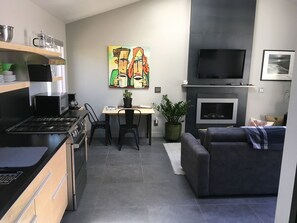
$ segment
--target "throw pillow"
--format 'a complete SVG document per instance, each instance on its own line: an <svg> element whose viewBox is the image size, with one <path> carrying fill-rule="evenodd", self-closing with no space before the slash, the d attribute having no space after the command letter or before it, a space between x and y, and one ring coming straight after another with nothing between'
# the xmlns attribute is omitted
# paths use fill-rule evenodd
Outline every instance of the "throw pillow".
<svg viewBox="0 0 297 223"><path fill-rule="evenodd" d="M251 116L251 120L250 125L253 126L271 126L275 123L274 122L270 122L257 119L256 119L252 117Z"/></svg>
<svg viewBox="0 0 297 223"><path fill-rule="evenodd" d="M283 126L284 118L282 116L278 116L266 115L265 118L266 121L270 122L274 122L274 124L272 125L277 126Z"/></svg>
<svg viewBox="0 0 297 223"><path fill-rule="evenodd" d="M205 136L206 136L207 129L198 129L198 135L200 140L200 144L203 145L204 145Z"/></svg>

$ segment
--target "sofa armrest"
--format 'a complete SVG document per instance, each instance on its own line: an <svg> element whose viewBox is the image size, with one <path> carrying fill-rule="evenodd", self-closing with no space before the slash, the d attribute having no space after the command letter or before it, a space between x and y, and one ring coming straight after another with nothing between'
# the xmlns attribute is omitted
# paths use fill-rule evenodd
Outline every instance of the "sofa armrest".
<svg viewBox="0 0 297 223"><path fill-rule="evenodd" d="M197 140L192 134L188 133L184 133L181 138L181 164L186 174L186 177L195 193L198 197L205 196L209 195L209 170L210 156L208 152Z"/></svg>

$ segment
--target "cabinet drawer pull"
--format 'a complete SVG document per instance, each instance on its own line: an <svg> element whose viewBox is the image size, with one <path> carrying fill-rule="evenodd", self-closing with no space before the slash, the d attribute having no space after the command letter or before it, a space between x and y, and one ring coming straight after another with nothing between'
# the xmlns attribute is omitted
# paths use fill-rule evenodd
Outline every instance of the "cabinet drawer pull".
<svg viewBox="0 0 297 223"><path fill-rule="evenodd" d="M34 195L34 198L38 195L43 188L44 186L47 182L51 176L52 174L53 173L49 172L46 177L42 182L40 186L38 188Z"/></svg>
<svg viewBox="0 0 297 223"><path fill-rule="evenodd" d="M34 216L30 222L31 223L36 223L37 221L37 216L35 214Z"/></svg>
<svg viewBox="0 0 297 223"><path fill-rule="evenodd" d="M60 182L58 186L53 194L52 199L55 200L57 196L57 195L61 188L63 184L67 178L67 174L66 173Z"/></svg>

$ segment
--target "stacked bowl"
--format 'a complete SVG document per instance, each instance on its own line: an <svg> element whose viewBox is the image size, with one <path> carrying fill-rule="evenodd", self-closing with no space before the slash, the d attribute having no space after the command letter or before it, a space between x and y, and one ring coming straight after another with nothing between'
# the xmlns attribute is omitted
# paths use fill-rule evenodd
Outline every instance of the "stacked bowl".
<svg viewBox="0 0 297 223"><path fill-rule="evenodd" d="M12 71L3 71L3 77L5 82L12 82L16 80L16 76L15 74L14 76Z"/></svg>

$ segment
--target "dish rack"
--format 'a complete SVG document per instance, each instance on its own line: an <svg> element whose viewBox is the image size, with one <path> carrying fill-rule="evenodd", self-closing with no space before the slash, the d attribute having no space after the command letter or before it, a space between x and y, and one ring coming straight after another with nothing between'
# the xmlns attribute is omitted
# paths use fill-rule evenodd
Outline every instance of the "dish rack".
<svg viewBox="0 0 297 223"><path fill-rule="evenodd" d="M12 181L17 179L23 172L22 171L18 171L16 172L10 172L0 173L0 185L4 184L6 185L11 183Z"/></svg>

